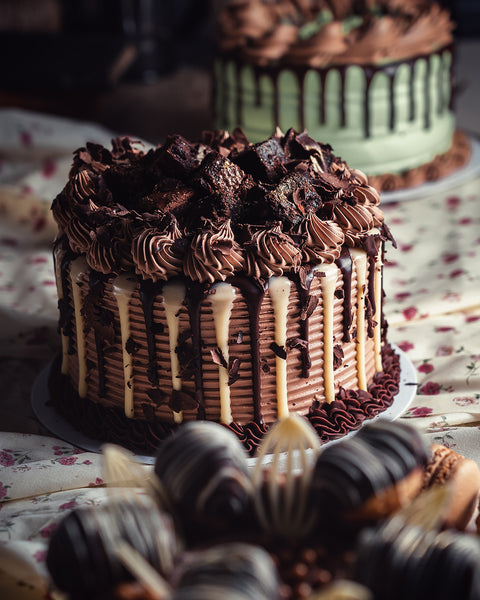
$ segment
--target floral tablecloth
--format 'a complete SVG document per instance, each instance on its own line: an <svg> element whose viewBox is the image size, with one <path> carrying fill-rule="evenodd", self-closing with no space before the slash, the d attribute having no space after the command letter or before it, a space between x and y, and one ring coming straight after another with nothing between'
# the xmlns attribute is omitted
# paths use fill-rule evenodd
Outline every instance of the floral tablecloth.
<svg viewBox="0 0 480 600"><path fill-rule="evenodd" d="M65 512L75 506L102 503L106 497L99 454L79 450L67 442L51 437L32 412L29 395L35 378L56 352L59 344L56 331L57 303L50 249L55 229L49 210L50 202L65 182L73 150L89 140L108 144L113 135L98 126L14 110L0 111L0 401L0 598L48 598L45 556L50 535ZM386 217L399 248L388 247L385 266L386 314L390 325L387 337L407 354L418 374L417 395L402 418L422 429L430 440L442 443L480 462L480 173L455 187L413 199L384 205Z"/></svg>

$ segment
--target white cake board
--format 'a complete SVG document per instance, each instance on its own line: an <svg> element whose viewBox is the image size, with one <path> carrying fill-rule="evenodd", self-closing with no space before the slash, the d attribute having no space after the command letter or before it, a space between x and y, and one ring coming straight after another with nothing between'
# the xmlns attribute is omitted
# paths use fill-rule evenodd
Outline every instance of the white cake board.
<svg viewBox="0 0 480 600"><path fill-rule="evenodd" d="M33 411L38 419L51 433L81 449L99 453L104 442L90 438L78 430L63 417L57 411L49 402L48 380L51 366L51 362L39 374L34 382L31 393L31 403ZM373 418L365 420L361 425L380 419L395 420L405 412L411 403L416 393L417 387L416 371L407 355L397 347L392 345L400 359L400 374L399 391L396 395L390 407ZM147 464L153 464L156 456L144 455L134 455L138 461ZM338 439L344 439L356 433L352 431ZM322 447L338 442L340 440L334 440L325 443ZM256 458L249 458L248 461L251 466L256 462Z"/></svg>
<svg viewBox="0 0 480 600"><path fill-rule="evenodd" d="M472 152L469 161L462 167L454 171L448 175L438 180L424 183L415 187L383 192L380 193L381 203L384 204L395 202L418 199L433 194L441 194L472 179L480 174L480 141L469 135L469 139L472 148Z"/></svg>

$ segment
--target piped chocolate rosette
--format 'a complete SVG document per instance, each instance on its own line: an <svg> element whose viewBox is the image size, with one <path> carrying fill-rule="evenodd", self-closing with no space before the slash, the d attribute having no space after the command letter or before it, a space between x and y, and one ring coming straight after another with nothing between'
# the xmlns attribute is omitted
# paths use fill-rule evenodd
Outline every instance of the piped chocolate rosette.
<svg viewBox="0 0 480 600"><path fill-rule="evenodd" d="M479 539L450 528L444 512L452 507L448 498L462 491L461 479L445 477L434 488L421 492L423 474L428 480L440 448L429 449L418 432L410 426L378 420L364 428L350 439L342 440L322 451L311 425L297 416L289 416L274 426L262 444L255 469L248 469L246 452L232 433L214 423L192 423L180 429L159 449L153 473L127 457L123 449L112 447L105 454L105 478L110 493L109 502L99 507L74 509L61 523L51 539L47 562L54 583L72 598L92 598L173 600L227 598L271 600L405 598L401 590L412 590L412 598L425 598L430 587L438 589L458 590L458 598L475 598L480 573L478 559L480 550ZM443 585L438 584L439 568Z"/></svg>
<svg viewBox="0 0 480 600"><path fill-rule="evenodd" d="M331 148L291 129L284 134L279 131L264 143L250 144L241 131L204 133L201 142L193 143L172 134L162 146L145 152L126 138L114 140L112 150L91 143L76 152L67 187L54 200L52 209L60 230L54 251L63 347L59 382L52 381L52 401L69 420L92 437L151 451L181 423L199 419L219 422L233 430L252 452L270 425L293 411L310 419L323 441L341 436L390 405L398 390L399 360L385 339L386 325L383 316L382 267L385 241L393 241L379 205L379 195L364 175L333 155Z"/></svg>

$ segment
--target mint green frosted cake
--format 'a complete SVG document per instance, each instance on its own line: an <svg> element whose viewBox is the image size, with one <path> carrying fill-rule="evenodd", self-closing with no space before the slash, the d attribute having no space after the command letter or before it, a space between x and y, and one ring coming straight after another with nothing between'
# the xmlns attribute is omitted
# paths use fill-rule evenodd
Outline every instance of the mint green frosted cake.
<svg viewBox="0 0 480 600"><path fill-rule="evenodd" d="M425 0L383 0L372 2L305 0L301 2L258 0L226 0L218 14L217 23L219 51L215 67L215 91L216 127L230 130L239 125L251 141L260 141L271 135L277 125L284 130L293 127L298 130L308 129L313 137L329 142L337 155L367 174L371 182L382 190L407 187L441 177L466 162L471 150L465 136L455 134L455 117L453 109L453 89L452 22L448 13L436 3Z"/></svg>

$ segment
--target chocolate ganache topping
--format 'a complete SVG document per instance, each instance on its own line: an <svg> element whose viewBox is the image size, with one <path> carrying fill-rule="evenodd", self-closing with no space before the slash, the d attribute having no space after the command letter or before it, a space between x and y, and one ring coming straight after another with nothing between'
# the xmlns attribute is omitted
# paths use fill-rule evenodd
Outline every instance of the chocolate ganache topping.
<svg viewBox="0 0 480 600"><path fill-rule="evenodd" d="M297 272L302 260L312 265L332 262L338 258L343 244L377 250L381 240L392 239L380 209L378 193L370 187L364 174L350 168L332 153L330 146L318 143L305 132L299 133L292 129L283 134L279 129L269 140L253 145L238 129L229 134L223 131L205 132L200 142L192 143L178 135L170 136L163 146L144 152L126 138L113 140L112 151L91 143L76 152L69 182L53 203L52 210L62 233L66 234L73 252L85 255L90 268L103 273L118 273L134 268L143 279L157 281L182 273L195 282L211 283L244 273L264 283L270 276ZM362 240L367 235L374 243L365 244Z"/></svg>
<svg viewBox="0 0 480 600"><path fill-rule="evenodd" d="M280 61L293 65L298 64L318 68L330 65L358 64L363 65L404 60L434 51L451 43L453 26L447 11L437 3L426 0L345 0L341 2L329 0L307 0L300 2L285 0L270 2L266 0L249 0L239 1L226 0L219 11L217 19L217 38L220 51L227 54L233 53L254 64L265 65Z"/></svg>

